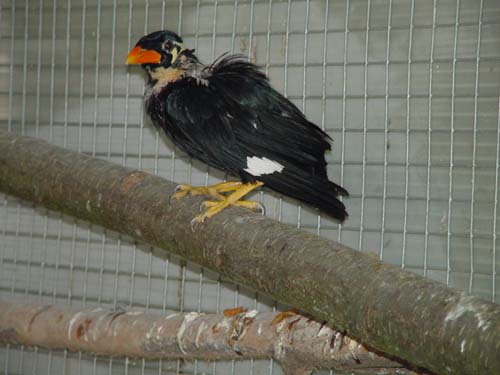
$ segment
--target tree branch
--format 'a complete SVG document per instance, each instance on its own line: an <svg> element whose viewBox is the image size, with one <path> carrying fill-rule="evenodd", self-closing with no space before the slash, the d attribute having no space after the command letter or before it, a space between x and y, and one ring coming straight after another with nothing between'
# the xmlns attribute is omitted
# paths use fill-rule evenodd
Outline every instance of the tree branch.
<svg viewBox="0 0 500 375"><path fill-rule="evenodd" d="M274 358L282 365L288 375L307 375L317 368L356 371L375 371L379 374L411 373L403 369L402 365L370 352L361 345L338 332L300 315L291 316L277 324L271 324L277 313L259 313L255 310L242 312L234 316L198 313L176 314L165 316L146 314L140 311L114 311L101 308L71 309L48 305L10 303L0 301L0 342L40 346L52 349L65 349L95 353L101 355L172 359L232 360Z"/></svg>
<svg viewBox="0 0 500 375"><path fill-rule="evenodd" d="M388 264L334 242L237 208L230 208L201 225L196 226L194 236L189 223L198 211L201 198L186 198L170 205L168 201L176 184L147 173L126 168L50 145L43 141L0 131L0 190L122 233L165 249L218 272L234 281L270 295L280 301L294 306L333 327L347 332L349 336L376 349L441 374L500 374L500 307Z"/></svg>

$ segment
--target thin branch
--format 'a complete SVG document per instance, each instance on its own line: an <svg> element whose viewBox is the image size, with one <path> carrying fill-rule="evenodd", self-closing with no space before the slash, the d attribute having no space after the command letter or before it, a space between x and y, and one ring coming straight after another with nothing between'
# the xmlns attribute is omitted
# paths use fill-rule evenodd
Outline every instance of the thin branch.
<svg viewBox="0 0 500 375"><path fill-rule="evenodd" d="M338 370L410 374L401 365L371 352L358 343L327 327L300 315L293 315L278 323L272 324L277 313L259 313L254 310L241 312L233 316L191 312L186 314L177 313L165 316L146 314L141 311L116 311L100 308L72 309L49 305L39 305L0 301L0 342L95 353L101 355L139 357L150 359L180 359L229 360L273 358L280 362L288 375L308 375L316 368L332 368Z"/></svg>
<svg viewBox="0 0 500 375"><path fill-rule="evenodd" d="M175 184L144 172L126 168L47 144L43 141L0 131L0 190L122 233L179 255L213 270L234 281L269 295L279 301L296 307L319 321L324 321L370 347L441 374L500 374L500 307L388 264L384 264L374 257L355 251L335 242L237 208L230 208L192 230L189 223L197 213L202 198L186 198L169 205L169 196L173 193Z"/></svg>

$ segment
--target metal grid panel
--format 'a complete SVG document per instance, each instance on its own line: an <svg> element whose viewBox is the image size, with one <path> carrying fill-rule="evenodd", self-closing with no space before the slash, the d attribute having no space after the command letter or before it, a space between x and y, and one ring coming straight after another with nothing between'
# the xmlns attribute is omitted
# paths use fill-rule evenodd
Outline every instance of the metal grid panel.
<svg viewBox="0 0 500 375"><path fill-rule="evenodd" d="M178 31L206 63L226 50L245 53L271 76L272 83L335 139L333 152L328 156L330 176L348 188L352 195L346 202L351 218L342 226L308 208L266 192L258 194L272 217L363 250L378 252L382 259L500 303L498 213L500 154L500 4L495 0L242 0L236 1L214 0L122 2L115 0L63 0L13 1L0 4L0 127L46 139L52 143L154 173L181 182L200 184L220 182L225 176L187 158L152 128L142 112L143 77L136 70L127 70L122 62L130 46L144 33L165 27ZM219 276L172 257L159 261L147 247L139 249L115 234L2 195L0 262L0 298L82 305L132 306L154 311L218 311L238 304L265 310L274 308L274 302L221 280ZM190 364L96 358L72 353L10 347L1 348L0 367L4 373L138 373L277 374L281 371L270 361Z"/></svg>

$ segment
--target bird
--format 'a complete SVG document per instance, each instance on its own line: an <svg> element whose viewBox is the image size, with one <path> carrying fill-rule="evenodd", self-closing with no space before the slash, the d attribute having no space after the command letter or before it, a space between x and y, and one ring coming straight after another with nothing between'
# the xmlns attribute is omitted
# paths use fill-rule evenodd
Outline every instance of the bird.
<svg viewBox="0 0 500 375"><path fill-rule="evenodd" d="M337 197L348 196L347 190L328 179L325 152L331 150L331 138L320 127L309 121L293 103L273 88L268 77L254 64L241 55L224 53L209 64L204 64L196 57L194 49L186 48L181 37L172 31L160 30L143 36L130 51L126 60L126 65L139 65L146 71L147 81L144 97L145 110L154 125L164 131L176 146L190 157L222 171L236 179L205 187L198 187L182 184L177 187L172 198L180 199L188 195L208 195L212 199L202 202L203 211L194 218L191 224L201 223L217 214L229 206L238 206L257 211L264 208L259 202L241 199L255 189L264 186L311 206L341 222L348 216L345 206Z"/></svg>

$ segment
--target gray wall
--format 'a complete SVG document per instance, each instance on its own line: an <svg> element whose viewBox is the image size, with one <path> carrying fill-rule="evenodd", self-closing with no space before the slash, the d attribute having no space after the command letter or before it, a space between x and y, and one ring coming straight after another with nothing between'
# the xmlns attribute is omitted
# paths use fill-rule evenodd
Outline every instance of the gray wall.
<svg viewBox="0 0 500 375"><path fill-rule="evenodd" d="M219 182L225 175L190 160L154 130L142 112L143 75L140 70L124 66L127 51L143 33L165 28L180 32L189 46L195 47L200 58L207 63L225 51L242 52L268 72L274 86L296 103L313 120L335 139L333 152L328 155L330 176L350 190L351 197L345 200L351 217L342 226L310 209L266 191L254 196L264 202L269 216L358 248L377 253L384 260L500 303L500 253L498 187L499 176L500 4L497 0L354 0L156 1L127 3L115 1L1 1L0 8L0 127L49 140L54 144L155 173L175 181L202 184ZM219 276L173 258L161 260L113 234L7 196L0 197L0 298L82 305L131 306L155 311L172 310L215 312L238 304L270 311L275 302L220 280ZM279 374L282 370L268 361L232 363L167 363L98 358L84 355L9 347L0 349L0 371L7 373L131 373L151 374L176 372L218 374Z"/></svg>

